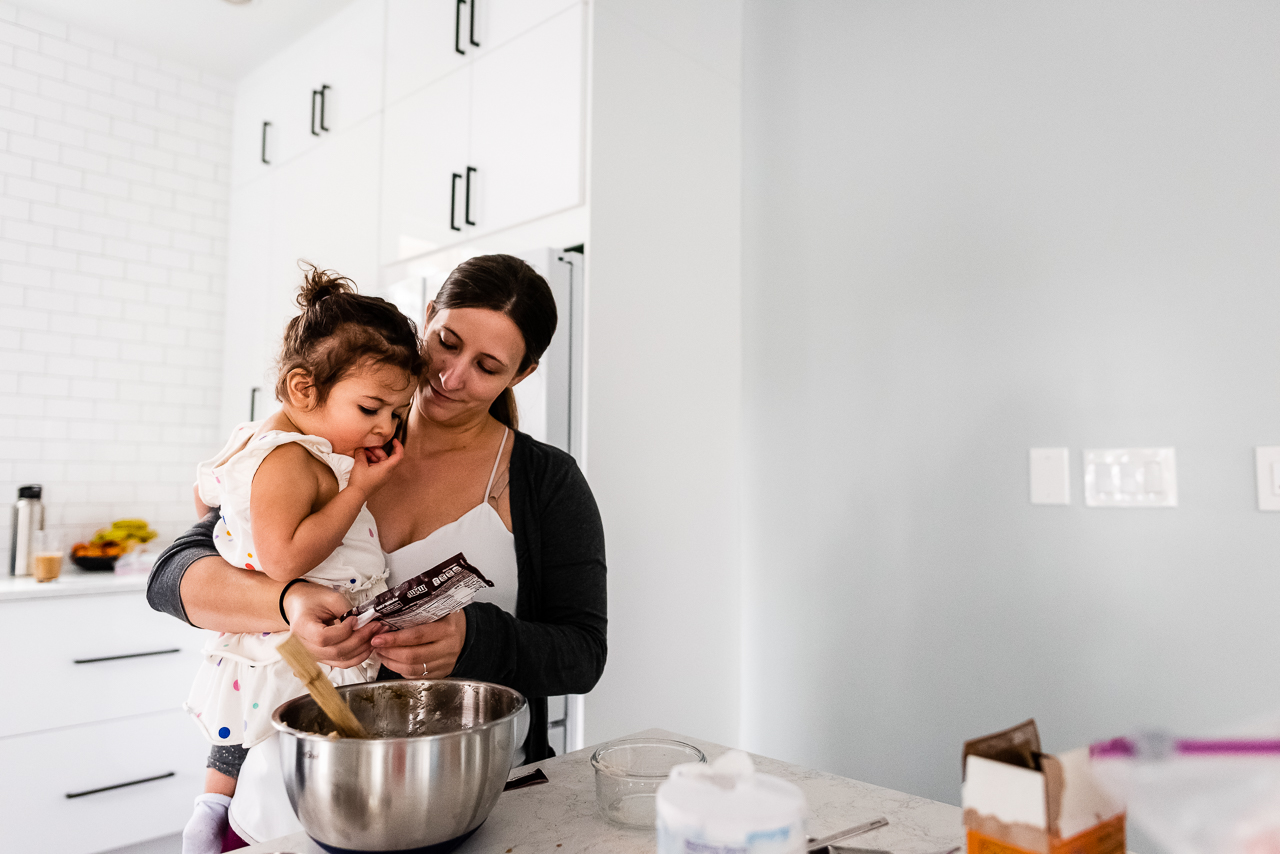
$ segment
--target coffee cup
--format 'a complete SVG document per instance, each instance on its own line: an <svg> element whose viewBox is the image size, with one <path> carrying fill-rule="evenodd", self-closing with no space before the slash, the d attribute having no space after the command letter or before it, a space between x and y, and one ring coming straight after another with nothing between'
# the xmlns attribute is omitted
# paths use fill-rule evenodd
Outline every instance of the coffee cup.
<svg viewBox="0 0 1280 854"><path fill-rule="evenodd" d="M33 534L30 562L31 575L40 583L53 581L59 577L65 553L61 539L55 532L46 530L37 530Z"/></svg>

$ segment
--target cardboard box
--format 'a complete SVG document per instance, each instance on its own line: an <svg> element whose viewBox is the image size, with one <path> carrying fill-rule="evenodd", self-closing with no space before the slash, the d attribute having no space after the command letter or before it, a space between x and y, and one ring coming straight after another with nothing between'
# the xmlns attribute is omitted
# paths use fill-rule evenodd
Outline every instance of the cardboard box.
<svg viewBox="0 0 1280 854"><path fill-rule="evenodd" d="M1088 747L1055 756L1042 752L1034 719L1001 732L968 741L964 745L962 799L969 854L1125 854L1125 809L1098 786L1090 770Z"/></svg>

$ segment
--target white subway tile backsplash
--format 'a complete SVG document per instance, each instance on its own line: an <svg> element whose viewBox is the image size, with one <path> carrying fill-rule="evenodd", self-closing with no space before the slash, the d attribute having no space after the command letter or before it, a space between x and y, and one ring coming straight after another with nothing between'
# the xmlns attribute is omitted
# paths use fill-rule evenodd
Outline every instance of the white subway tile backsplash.
<svg viewBox="0 0 1280 854"><path fill-rule="evenodd" d="M193 464L216 450L218 413L233 84L0 0L0 307L0 436L0 491L28 481L44 483L52 520L87 533L116 517L141 515L171 537L192 519L190 492Z"/></svg>
<svg viewBox="0 0 1280 854"><path fill-rule="evenodd" d="M11 153L56 162L60 159L61 147L56 143L34 137L30 135L15 133L10 133L7 148Z"/></svg>
<svg viewBox="0 0 1280 854"><path fill-rule="evenodd" d="M43 247L32 245L27 248L27 260L30 264L65 270L73 270L77 268L78 258L76 253L64 249ZM57 240L57 232L55 232L55 243Z"/></svg>
<svg viewBox="0 0 1280 854"><path fill-rule="evenodd" d="M35 119L31 116L4 107L0 112L0 128L33 136L35 132Z"/></svg>
<svg viewBox="0 0 1280 854"><path fill-rule="evenodd" d="M35 134L39 138L65 145L84 147L86 143L86 133L84 129L49 119L41 118L37 120Z"/></svg>
<svg viewBox="0 0 1280 854"><path fill-rule="evenodd" d="M45 38L40 41L39 49L42 54L68 63L67 70L69 82L77 82L71 78L72 72L85 73L88 68L76 68L72 66L82 66L87 67L89 63L90 51L86 48L62 38Z"/></svg>
<svg viewBox="0 0 1280 854"><path fill-rule="evenodd" d="M33 50L38 49L40 40L38 32L23 27L17 26L7 21L0 21L0 41L6 44Z"/></svg>

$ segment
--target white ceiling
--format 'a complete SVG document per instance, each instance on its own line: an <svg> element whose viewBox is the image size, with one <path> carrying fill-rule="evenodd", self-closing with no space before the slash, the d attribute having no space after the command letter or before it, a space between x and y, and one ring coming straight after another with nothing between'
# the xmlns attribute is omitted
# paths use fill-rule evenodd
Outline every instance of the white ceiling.
<svg viewBox="0 0 1280 854"><path fill-rule="evenodd" d="M236 80L349 3L351 0L253 0L240 6L221 0L16 0L16 5L181 62L185 62L225 78Z"/></svg>

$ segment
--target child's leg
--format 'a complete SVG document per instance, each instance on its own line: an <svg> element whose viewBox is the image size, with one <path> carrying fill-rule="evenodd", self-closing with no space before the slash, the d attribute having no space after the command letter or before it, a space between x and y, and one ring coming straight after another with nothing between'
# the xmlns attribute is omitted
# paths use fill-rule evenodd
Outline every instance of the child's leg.
<svg viewBox="0 0 1280 854"><path fill-rule="evenodd" d="M238 778L229 776L213 767L208 767L206 771L205 793L221 795L229 798L234 795Z"/></svg>
<svg viewBox="0 0 1280 854"><path fill-rule="evenodd" d="M239 745L217 745L212 748L207 764L205 793L195 798L195 809L183 832L183 854L220 854L224 834L228 825L227 812L236 787L238 773L247 753L246 749Z"/></svg>

